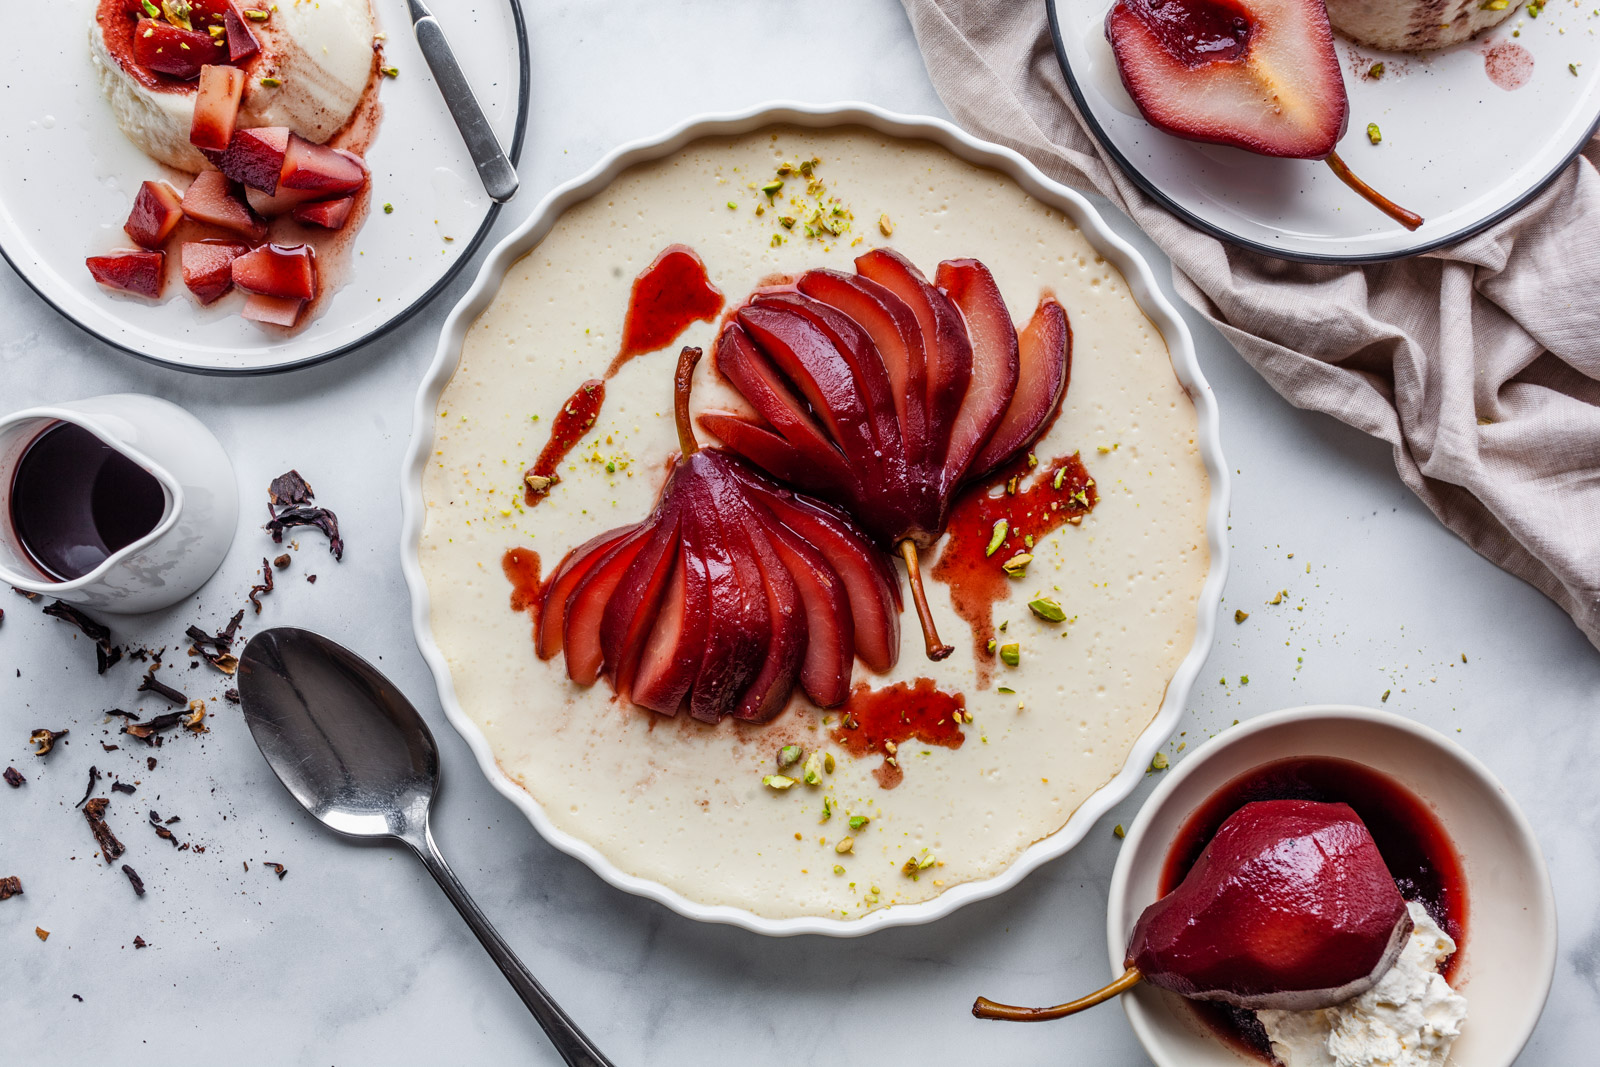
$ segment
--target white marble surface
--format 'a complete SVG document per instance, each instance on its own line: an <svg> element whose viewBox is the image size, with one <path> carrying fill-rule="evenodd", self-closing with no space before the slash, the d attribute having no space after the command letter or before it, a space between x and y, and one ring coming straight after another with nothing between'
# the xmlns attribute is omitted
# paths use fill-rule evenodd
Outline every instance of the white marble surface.
<svg viewBox="0 0 1600 1067"><path fill-rule="evenodd" d="M98 345L48 309L8 270L0 270L0 407L124 390L155 392L189 407L216 431L235 459L244 500L257 503L270 476L296 465L342 517L350 550L337 566L310 535L254 625L294 622L336 635L374 659L408 690L437 730L447 778L434 825L443 850L518 951L619 1066L786 1062L1134 1065L1147 1062L1115 1006L1047 1027L980 1025L966 1013L974 994L1045 1001L1088 989L1106 977L1103 902L1118 843L1111 826L1131 820L1148 785L1106 819L1083 846L1006 894L936 923L855 940L766 940L737 930L700 926L607 887L577 862L548 848L483 778L443 718L411 636L397 563L397 480L413 391L464 278L404 329L333 365L273 380L219 381L154 370ZM396 849L350 846L307 820L266 771L235 709L216 705L209 736L172 738L147 773L144 749L100 750L102 709L134 706L137 672L125 665L97 678L89 643L7 592L0 634L0 760L29 776L23 789L0 789L0 875L20 874L27 894L0 904L0 1050L16 1064L358 1064L558 1062L539 1031L418 864ZM1252 612L1244 626L1225 623L1182 727L1187 743L1263 710L1310 702L1374 703L1446 730L1484 759L1518 798L1540 833L1559 897L1563 945L1551 1003L1520 1065L1589 1063L1600 1040L1600 786L1592 769L1600 749L1600 656L1550 602L1465 549L1399 484L1383 447L1325 418L1291 410L1191 313L1203 366L1221 399L1225 453L1235 471L1228 611ZM526 4L534 37L534 103L522 196L497 227L502 234L545 192L620 141L653 132L690 113L777 98L862 99L904 111L943 114L894 0L731 3L542 3ZM250 566L271 548L250 515L221 574L188 607L116 625L119 638L174 645L187 622L220 623L250 585ZM101 865L75 803L91 764L141 783L136 797L115 795L111 818L150 891L137 900L120 872ZM177 852L140 823L148 809L183 818L172 829L207 852ZM28 730L68 725L72 736L47 762L28 754ZM1112 224L1154 258L1154 248L1118 216ZM287 864L282 881L263 870L262 860ZM1284 607L1262 603L1281 587L1291 592Z"/></svg>

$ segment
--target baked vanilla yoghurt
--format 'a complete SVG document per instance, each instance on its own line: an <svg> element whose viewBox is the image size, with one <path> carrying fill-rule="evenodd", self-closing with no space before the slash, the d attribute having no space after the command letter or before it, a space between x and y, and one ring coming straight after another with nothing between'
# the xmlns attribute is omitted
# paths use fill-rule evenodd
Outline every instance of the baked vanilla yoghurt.
<svg viewBox="0 0 1600 1067"><path fill-rule="evenodd" d="M323 144L347 125L356 114L377 65L374 18L369 0L279 0L267 6L270 18L248 24L260 43L261 53L240 64L248 75L236 123L238 128L284 127L309 140ZM89 26L90 59L118 126L133 143L156 161L192 174L206 168L206 161L189 140L194 111L195 84L154 77L133 67L106 39L129 20L120 4L107 0L98 4Z"/></svg>
<svg viewBox="0 0 1600 1067"><path fill-rule="evenodd" d="M1496 7L1485 0L1325 0L1329 19L1335 29L1358 42L1380 49L1414 52L1443 48L1460 42L1511 17L1520 4L1519 0Z"/></svg>
<svg viewBox="0 0 1600 1067"><path fill-rule="evenodd" d="M1407 905L1415 926L1407 945L1393 967L1367 993L1331 1008L1309 1011L1258 1011L1276 1059L1286 1067L1443 1067L1467 1013L1467 1000L1453 990L1439 972L1440 965L1457 950L1454 940L1439 928L1421 905L1413 901Z"/></svg>
<svg viewBox="0 0 1600 1067"><path fill-rule="evenodd" d="M1211 489L1197 444L1197 412L1175 375L1166 345L1119 275L1066 216L1032 198L1005 175L967 163L936 146L851 127L809 131L780 125L737 137L699 140L664 158L629 168L597 194L565 210L536 248L511 267L492 303L466 334L459 366L437 404L433 447L421 481L426 514L419 551L434 636L461 707L483 733L501 769L530 793L554 828L594 848L618 870L662 885L701 905L731 905L760 916L850 919L1002 873L1120 771L1195 637L1197 599L1210 567L1205 522ZM666 717L616 701L606 682L584 688L568 679L562 660L536 657L527 614L513 611L502 559L510 548L538 552L546 577L575 545L650 513L676 450L671 376L682 344L712 350L719 323L697 322L665 349L630 360L606 384L605 406L537 507L523 507L522 474L545 444L552 421L582 381L601 377L619 350L632 281L667 246L689 245L733 308L762 282L824 266L846 271L871 247L892 246L930 275L941 258L976 257L991 269L1014 320L1024 324L1047 290L1067 309L1073 334L1071 377L1061 416L1033 450L1040 458L1080 453L1101 495L1092 513L1037 540L1027 574L994 609L1021 657L981 687L971 636L942 581L926 579L937 627L956 653L929 662L907 597L898 665L881 677L856 662L853 682L879 688L926 679L966 700L960 748L900 744L898 786L880 786L881 755L855 759L829 737L839 720L795 694L788 709L767 726ZM837 237L795 220L797 176L772 200L760 192L782 162L817 158L816 177L840 208ZM834 755L835 771L782 790L762 785L782 745ZM695 372L692 409L744 407L705 358ZM1051 624L1029 613L1027 600L1043 594L1064 605L1068 621ZM923 555L927 576L938 548Z"/></svg>

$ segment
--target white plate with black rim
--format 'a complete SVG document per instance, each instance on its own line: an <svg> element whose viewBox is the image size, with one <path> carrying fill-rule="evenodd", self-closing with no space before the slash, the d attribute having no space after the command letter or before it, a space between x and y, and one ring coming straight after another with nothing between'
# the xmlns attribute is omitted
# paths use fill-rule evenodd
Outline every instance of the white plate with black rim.
<svg viewBox="0 0 1600 1067"><path fill-rule="evenodd" d="M979 140L939 118L899 115L861 102L824 105L774 102L736 113L698 116L652 138L622 145L581 175L550 192L526 220L487 256L476 281L446 321L433 363L420 386L413 417L413 436L401 473L402 502L401 563L412 601L412 621L418 645L434 676L447 717L471 747L484 774L554 847L581 860L611 885L658 902L693 920L730 924L770 936L806 934L853 937L890 927L931 922L969 903L1007 891L1033 870L1077 845L1097 820L1133 792L1160 746L1172 735L1213 640L1227 564L1228 469L1221 453L1217 402L1201 371L1187 326L1160 290L1148 262L1110 229L1087 199L1048 178L1017 152ZM1132 744L1118 774L1090 794L1057 831L1036 841L995 876L953 886L930 899L880 908L849 920L820 915L774 918L734 906L697 901L660 882L623 870L594 844L562 829L531 794L508 775L485 733L458 697L450 663L433 633L431 591L421 565L422 530L429 517L423 491L423 470L434 457L437 404L459 364L468 330L492 302L513 265L541 243L568 209L602 192L629 167L670 155L696 140L744 134L780 123L811 129L858 125L896 138L932 142L963 160L1008 175L1029 195L1064 214L1125 279L1131 295L1165 341L1175 375L1194 403L1198 419L1198 447L1210 481L1205 520L1210 567L1194 604L1194 637L1165 690L1158 712Z"/></svg>
<svg viewBox="0 0 1600 1067"><path fill-rule="evenodd" d="M486 193L415 40L404 0L372 0L379 30L385 34L385 63L399 72L380 86L383 117L367 159L373 177L372 210L353 242L349 270L311 320L290 334L240 319L236 297L202 308L181 285L170 285L160 302L117 294L97 286L84 266L84 258L131 244L120 231L141 180L182 178L145 156L117 128L88 57L96 0L73 0L32 8L27 32L0 43L7 103L0 120L0 253L46 302L92 335L140 359L194 372L228 375L271 373L307 366L344 354L403 321L435 295L468 260L486 236L499 210ZM515 163L520 153L529 86L528 42L518 0L458 0L436 13L501 143Z"/></svg>
<svg viewBox="0 0 1600 1067"><path fill-rule="evenodd" d="M1471 41L1424 55L1386 53L1339 38L1336 44L1350 99L1349 127L1338 152L1354 172L1385 195L1427 219L1417 231L1408 231L1358 197L1321 162L1270 158L1227 147L1184 141L1146 123L1121 83L1103 28L1110 0L1046 0L1056 52L1070 90L1090 129L1137 186L1175 213L1213 236L1281 258L1317 262L1376 262L1413 255L1457 242L1505 218L1543 190L1583 147L1600 123L1600 16L1591 5L1548 5L1533 19L1523 10ZM1368 123L1377 125L1381 143L1369 143Z"/></svg>

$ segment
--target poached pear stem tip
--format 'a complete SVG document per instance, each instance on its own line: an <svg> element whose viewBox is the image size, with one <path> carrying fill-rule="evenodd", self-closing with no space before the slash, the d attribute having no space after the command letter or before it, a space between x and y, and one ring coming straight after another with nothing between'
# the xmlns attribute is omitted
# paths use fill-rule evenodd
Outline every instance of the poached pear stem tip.
<svg viewBox="0 0 1600 1067"><path fill-rule="evenodd" d="M1129 966L1123 975L1103 988L1074 1001L1048 1008L1033 1008L1000 1004L981 997L976 998L971 1013L981 1019L1022 1022L1032 1022L1052 1020L1074 1014L1119 995L1139 983L1143 976L1137 967Z"/></svg>
<svg viewBox="0 0 1600 1067"><path fill-rule="evenodd" d="M1410 231L1418 229L1425 221L1423 217L1396 204L1378 192L1352 172L1337 152L1331 152L1324 158L1328 165L1341 180L1365 199Z"/></svg>
<svg viewBox="0 0 1600 1067"><path fill-rule="evenodd" d="M923 584L917 547L911 539L907 538L899 543L899 552L906 565L910 581L913 599L924 635L927 658L933 661L940 661L952 654L955 647L943 643L939 636L927 600Z"/></svg>
<svg viewBox="0 0 1600 1067"><path fill-rule="evenodd" d="M674 379L674 413L682 457L688 457L700 449L695 438L689 412L689 404L693 373L702 355L702 349L686 345L681 351Z"/></svg>

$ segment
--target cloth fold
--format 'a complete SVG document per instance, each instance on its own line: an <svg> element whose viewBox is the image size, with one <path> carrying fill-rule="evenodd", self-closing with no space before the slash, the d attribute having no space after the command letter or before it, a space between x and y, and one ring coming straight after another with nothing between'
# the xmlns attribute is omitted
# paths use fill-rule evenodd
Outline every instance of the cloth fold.
<svg viewBox="0 0 1600 1067"><path fill-rule="evenodd" d="M1530 583L1567 611L1593 644L1600 649L1600 172L1600 137L1593 138L1550 186L1511 216L1459 244L1405 260L1357 267L1282 261L1224 243L1175 218L1136 187L1088 133L1056 60L1042 1L902 0L938 95L963 128L1022 153L1058 182L1100 192L1124 211L1172 258L1175 287L1283 397L1299 408L1324 412L1391 445L1398 474L1441 521L1484 557Z"/></svg>

